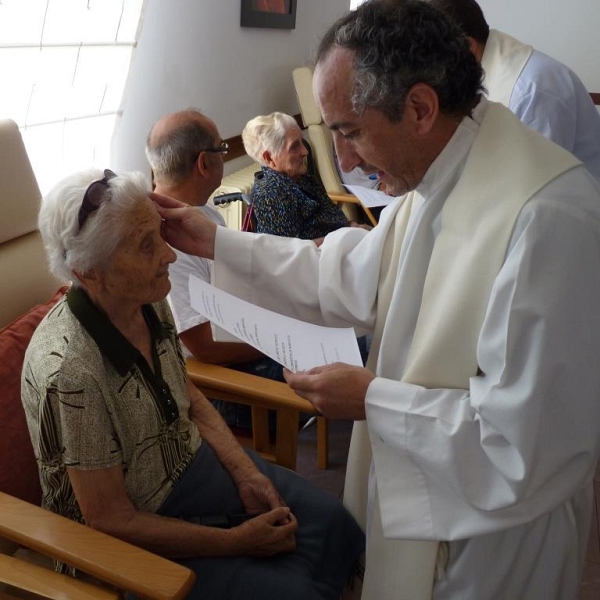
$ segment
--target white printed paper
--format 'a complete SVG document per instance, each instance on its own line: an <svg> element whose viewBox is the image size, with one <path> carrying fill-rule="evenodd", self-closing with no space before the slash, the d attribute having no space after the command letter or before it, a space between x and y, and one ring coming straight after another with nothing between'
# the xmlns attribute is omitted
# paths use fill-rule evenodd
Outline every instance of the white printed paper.
<svg viewBox="0 0 600 600"><path fill-rule="evenodd" d="M240 340L251 345L293 372L307 370L317 366L338 362L342 362L358 366L363 366L355 334L353 328L334 328L319 326L294 319L254 305L229 294L201 280L193 275L189 276L189 290L192 307L206 318Z"/></svg>
<svg viewBox="0 0 600 600"><path fill-rule="evenodd" d="M357 197L360 201L362 205L368 208L386 206L392 203L397 198L378 190L368 188L363 186L353 185L346 185L347 190Z"/></svg>

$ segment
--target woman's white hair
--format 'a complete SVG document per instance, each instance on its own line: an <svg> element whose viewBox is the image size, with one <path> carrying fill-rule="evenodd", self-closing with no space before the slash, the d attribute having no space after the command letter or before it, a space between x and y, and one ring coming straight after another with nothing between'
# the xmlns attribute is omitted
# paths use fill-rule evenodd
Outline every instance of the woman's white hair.
<svg viewBox="0 0 600 600"><path fill-rule="evenodd" d="M104 177L101 169L89 169L71 175L58 182L43 199L38 217L38 224L45 246L51 272L60 280L78 282L74 271L84 274L95 268L104 266L126 234L124 224L128 221L123 217L135 208L141 200L146 198L151 188L149 181L142 173L134 172L122 174L110 180L104 194L109 194L97 210L91 213L80 231L78 217L85 192L91 183Z"/></svg>
<svg viewBox="0 0 600 600"><path fill-rule="evenodd" d="M279 112L274 112L268 115L260 115L249 121L246 125L242 133L242 139L246 153L257 162L262 165L266 164L262 154L267 151L274 155L278 155L284 149L287 133L292 128L297 128L298 124L294 118L287 114Z"/></svg>

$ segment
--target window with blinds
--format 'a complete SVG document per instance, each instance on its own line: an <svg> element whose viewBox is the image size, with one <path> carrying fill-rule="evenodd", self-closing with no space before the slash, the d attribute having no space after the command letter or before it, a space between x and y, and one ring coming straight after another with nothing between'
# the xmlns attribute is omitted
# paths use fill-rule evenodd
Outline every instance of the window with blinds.
<svg viewBox="0 0 600 600"><path fill-rule="evenodd" d="M73 171L91 166L109 167L110 142L121 109L123 92L142 19L144 0L0 0L0 80L2 87L0 98L0 118L11 118L19 126L42 193L46 192L61 177Z"/></svg>

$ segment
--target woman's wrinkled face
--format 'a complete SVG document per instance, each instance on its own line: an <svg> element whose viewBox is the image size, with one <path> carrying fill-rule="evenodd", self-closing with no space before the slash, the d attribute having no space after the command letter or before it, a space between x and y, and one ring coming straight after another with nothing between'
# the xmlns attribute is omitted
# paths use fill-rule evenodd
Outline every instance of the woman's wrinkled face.
<svg viewBox="0 0 600 600"><path fill-rule="evenodd" d="M270 155L272 164L267 165L275 170L288 176L293 179L297 179L306 173L307 168L305 159L308 154L307 150L303 143L302 133L299 127L293 127L287 130L283 149L279 153Z"/></svg>
<svg viewBox="0 0 600 600"><path fill-rule="evenodd" d="M171 287L168 274L168 266L177 259L174 252L161 237L161 219L152 201L147 198L142 201L126 216L123 228L127 232L100 275L101 283L104 292L114 299L143 304L160 301L166 297Z"/></svg>

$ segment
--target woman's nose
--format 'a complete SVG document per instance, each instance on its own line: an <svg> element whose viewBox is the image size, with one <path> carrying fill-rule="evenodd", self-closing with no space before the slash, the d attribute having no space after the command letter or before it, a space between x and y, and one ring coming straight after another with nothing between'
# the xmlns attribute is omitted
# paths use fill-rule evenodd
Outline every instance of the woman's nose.
<svg viewBox="0 0 600 600"><path fill-rule="evenodd" d="M177 256L173 249L167 243L163 241L164 245L165 252L164 255L164 263L171 264L175 262L177 258Z"/></svg>

